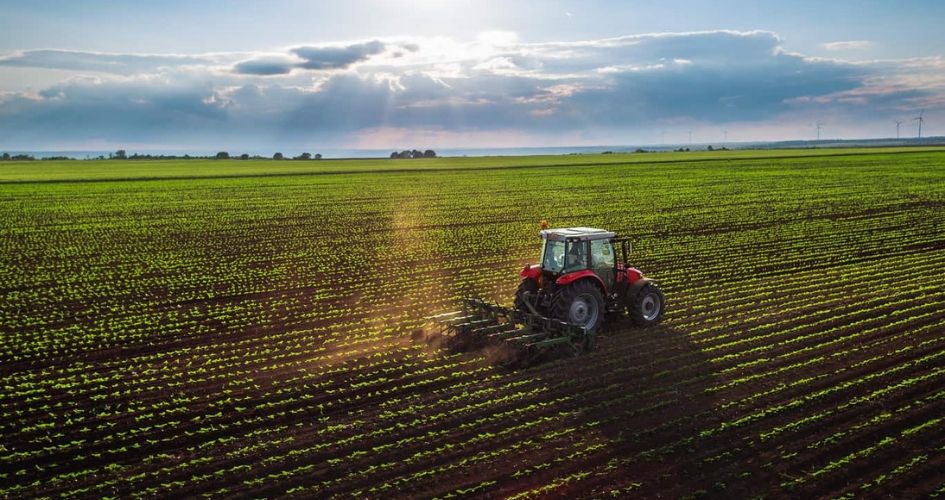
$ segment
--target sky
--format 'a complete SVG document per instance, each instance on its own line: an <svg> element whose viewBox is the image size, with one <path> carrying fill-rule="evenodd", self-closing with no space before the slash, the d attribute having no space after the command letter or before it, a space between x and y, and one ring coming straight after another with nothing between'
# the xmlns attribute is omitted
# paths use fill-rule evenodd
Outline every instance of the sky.
<svg viewBox="0 0 945 500"><path fill-rule="evenodd" d="M539 0L244 1L173 0L157 2L38 0L0 2L0 150L273 150L535 147L685 143L811 139L819 132L824 139L895 137L897 120L903 137L918 134L916 117L923 112L923 136L945 135L945 2L933 0L873 1L668 0L659 2Z"/></svg>

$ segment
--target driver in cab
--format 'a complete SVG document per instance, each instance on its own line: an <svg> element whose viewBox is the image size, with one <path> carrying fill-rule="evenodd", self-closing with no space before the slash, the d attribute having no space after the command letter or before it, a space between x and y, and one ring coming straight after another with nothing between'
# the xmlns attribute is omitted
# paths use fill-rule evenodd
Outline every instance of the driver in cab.
<svg viewBox="0 0 945 500"><path fill-rule="evenodd" d="M585 244L584 242L571 244L568 254L565 269L568 270L575 270L587 268L587 257L584 250Z"/></svg>

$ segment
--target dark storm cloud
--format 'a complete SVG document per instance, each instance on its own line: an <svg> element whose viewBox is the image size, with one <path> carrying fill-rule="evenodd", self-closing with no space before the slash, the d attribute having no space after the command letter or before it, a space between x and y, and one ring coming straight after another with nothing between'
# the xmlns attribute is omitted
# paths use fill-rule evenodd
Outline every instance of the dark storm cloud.
<svg viewBox="0 0 945 500"><path fill-rule="evenodd" d="M373 55L382 53L385 49L385 44L377 40L369 42L360 43L343 46L304 46L291 49L290 53L299 59L293 60L283 57L259 57L237 63L233 68L234 72L241 74L263 76L289 74L293 69L320 70L345 69L356 63L365 61Z"/></svg>
<svg viewBox="0 0 945 500"><path fill-rule="evenodd" d="M366 60L372 55L380 54L385 48L384 43L375 40L370 42L350 45L343 47L298 47L291 51L305 61L297 65L301 68L316 70L346 68L352 64Z"/></svg>

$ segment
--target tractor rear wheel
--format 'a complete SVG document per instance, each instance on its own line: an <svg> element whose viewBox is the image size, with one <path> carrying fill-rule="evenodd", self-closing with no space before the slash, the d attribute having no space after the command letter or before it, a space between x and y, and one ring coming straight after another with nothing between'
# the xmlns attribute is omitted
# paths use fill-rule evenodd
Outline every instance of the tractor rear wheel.
<svg viewBox="0 0 945 500"><path fill-rule="evenodd" d="M552 317L573 324L585 327L587 331L596 331L602 322L604 313L604 301L600 289L588 280L573 283L559 290L553 302L551 312Z"/></svg>
<svg viewBox="0 0 945 500"><path fill-rule="evenodd" d="M665 301L663 293L656 283L648 283L642 287L634 297L632 297L628 305L628 312L631 319L634 324L639 327L648 327L653 326L661 321L665 308Z"/></svg>
<svg viewBox="0 0 945 500"><path fill-rule="evenodd" d="M537 295L539 290L538 285L533 279L527 278L521 280L515 294L514 305L515 309L523 312L530 313L531 311L527 305L525 295L528 294L531 298L531 304L535 303L534 299Z"/></svg>

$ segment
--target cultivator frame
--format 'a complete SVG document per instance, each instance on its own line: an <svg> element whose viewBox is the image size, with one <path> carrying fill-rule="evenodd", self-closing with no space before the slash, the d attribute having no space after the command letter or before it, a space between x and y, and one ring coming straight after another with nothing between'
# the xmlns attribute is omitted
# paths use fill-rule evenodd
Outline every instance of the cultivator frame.
<svg viewBox="0 0 945 500"><path fill-rule="evenodd" d="M506 347L500 363L506 365L526 366L552 351L563 351L568 354L577 355L591 348L594 344L596 333L583 327L541 315L535 311L527 312L507 307L477 298L469 297L462 300L462 310L436 315L431 318L438 326L437 333L448 350L461 351L477 349L492 345Z"/></svg>

